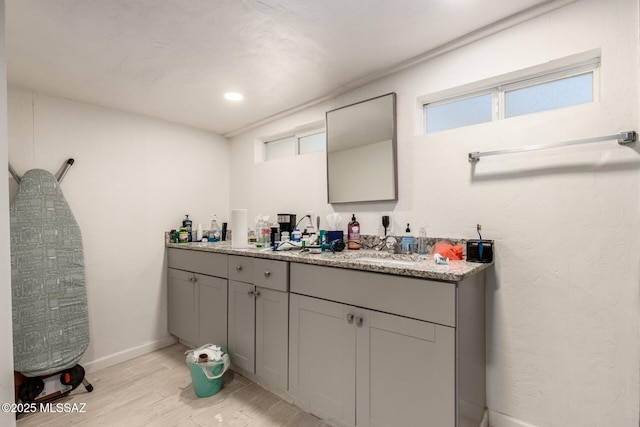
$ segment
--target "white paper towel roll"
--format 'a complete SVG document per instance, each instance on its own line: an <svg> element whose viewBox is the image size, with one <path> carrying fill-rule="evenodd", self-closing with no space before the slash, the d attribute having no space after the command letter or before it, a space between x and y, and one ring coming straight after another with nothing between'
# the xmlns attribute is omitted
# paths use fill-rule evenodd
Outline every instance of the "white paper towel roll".
<svg viewBox="0 0 640 427"><path fill-rule="evenodd" d="M231 215L232 244L232 248L244 248L248 247L247 220L247 209L233 209Z"/></svg>

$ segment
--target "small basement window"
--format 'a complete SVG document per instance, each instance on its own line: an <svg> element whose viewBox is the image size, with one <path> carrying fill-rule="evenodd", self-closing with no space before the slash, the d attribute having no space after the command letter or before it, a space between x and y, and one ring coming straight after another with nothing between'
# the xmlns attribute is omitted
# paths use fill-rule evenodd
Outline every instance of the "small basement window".
<svg viewBox="0 0 640 427"><path fill-rule="evenodd" d="M295 139L292 135L291 137L287 137L265 142L265 160L267 161L274 160L279 158L288 157L292 156L296 154Z"/></svg>
<svg viewBox="0 0 640 427"><path fill-rule="evenodd" d="M324 151L326 146L326 134L324 130L316 130L309 132L303 133L272 140L265 141L264 144L265 161L267 161L304 154L315 152Z"/></svg>
<svg viewBox="0 0 640 427"><path fill-rule="evenodd" d="M479 95L456 100L451 100L435 103L425 105L425 109L427 129L427 133L432 133L449 129L483 123L492 121L492 100L493 96L490 92L485 94Z"/></svg>
<svg viewBox="0 0 640 427"><path fill-rule="evenodd" d="M426 134L503 119L594 102L597 78L595 76L600 62L598 58L563 70L536 74L477 91L458 94L457 96L425 102L423 107Z"/></svg>
<svg viewBox="0 0 640 427"><path fill-rule="evenodd" d="M559 79L537 84L530 85L516 89L508 90L504 89L505 105L505 117L507 118L576 105L593 102L593 72L589 72L573 76Z"/></svg>

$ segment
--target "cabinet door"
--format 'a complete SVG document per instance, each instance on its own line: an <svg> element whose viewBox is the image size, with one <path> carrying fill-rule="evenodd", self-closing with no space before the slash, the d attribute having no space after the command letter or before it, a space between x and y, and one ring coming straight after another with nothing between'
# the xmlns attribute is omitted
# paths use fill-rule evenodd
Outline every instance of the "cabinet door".
<svg viewBox="0 0 640 427"><path fill-rule="evenodd" d="M289 302L288 293L273 290L260 287L256 287L256 374L267 383L282 390L288 390L288 314Z"/></svg>
<svg viewBox="0 0 640 427"><path fill-rule="evenodd" d="M230 356L232 365L243 369L251 373L255 373L255 300L254 296L255 288L253 285L246 283L229 280L228 318L228 352Z"/></svg>
<svg viewBox="0 0 640 427"><path fill-rule="evenodd" d="M342 424L355 425L355 339L356 329L349 319L354 307L291 293L290 298L290 392L304 403L321 417L336 421Z"/></svg>
<svg viewBox="0 0 640 427"><path fill-rule="evenodd" d="M197 310L198 322L197 321L198 335L197 345L212 344L227 348L227 281L228 280L204 275L196 274Z"/></svg>
<svg viewBox="0 0 640 427"><path fill-rule="evenodd" d="M168 332L190 343L196 343L194 305L195 291L194 274L176 269L169 268L167 284L168 290Z"/></svg>
<svg viewBox="0 0 640 427"><path fill-rule="evenodd" d="M361 326L357 326L357 414L358 426L376 427L391 426L413 426L438 427L455 425L455 332L454 328L369 310Z"/></svg>

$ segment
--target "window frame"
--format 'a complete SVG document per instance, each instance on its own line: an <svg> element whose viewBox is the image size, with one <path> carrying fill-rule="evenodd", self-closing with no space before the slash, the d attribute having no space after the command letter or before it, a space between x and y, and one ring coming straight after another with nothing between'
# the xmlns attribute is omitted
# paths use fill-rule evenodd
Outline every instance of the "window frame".
<svg viewBox="0 0 640 427"><path fill-rule="evenodd" d="M326 151L326 128L322 127L323 128L316 128L300 132L295 131L261 139L262 140L263 152L262 161L267 162L309 154ZM325 139L324 150L320 151L316 151L300 154L300 138L316 134L325 134ZM270 159L268 157L268 145L272 143L283 141L288 139L292 140L293 149L289 155Z"/></svg>
<svg viewBox="0 0 640 427"><path fill-rule="evenodd" d="M452 90L448 90L429 96L418 97L418 106L421 111L421 134L428 135L474 125L462 126L434 132L427 132L427 110L429 106L436 106L466 99L490 93L492 94L492 121L480 123L476 125L489 123L501 120L527 116L531 114L543 113L560 109L578 107L595 103L600 99L600 80L601 58L597 56L586 60L559 67L540 70L540 67L533 67L537 71L527 74L525 70L515 73L511 77L505 76L487 80L463 86ZM592 72L592 102L578 104L510 117L506 117L505 92L530 87L580 75Z"/></svg>
<svg viewBox="0 0 640 427"><path fill-rule="evenodd" d="M295 135L296 147L296 155L302 155L314 153L319 152L326 151L326 128L318 129L299 133ZM300 139L317 134L324 134L324 149L321 151L315 151L304 153L300 153Z"/></svg>

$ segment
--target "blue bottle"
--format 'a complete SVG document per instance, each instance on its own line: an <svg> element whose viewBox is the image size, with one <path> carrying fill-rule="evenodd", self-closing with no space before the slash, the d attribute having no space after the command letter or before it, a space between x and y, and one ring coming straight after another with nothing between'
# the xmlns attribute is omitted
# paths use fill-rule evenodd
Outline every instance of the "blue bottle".
<svg viewBox="0 0 640 427"><path fill-rule="evenodd" d="M405 253L412 253L414 250L414 237L410 234L411 232L410 228L409 223L407 223L407 227L405 231L405 235L402 237L401 244L402 252Z"/></svg>

